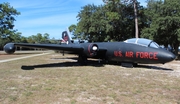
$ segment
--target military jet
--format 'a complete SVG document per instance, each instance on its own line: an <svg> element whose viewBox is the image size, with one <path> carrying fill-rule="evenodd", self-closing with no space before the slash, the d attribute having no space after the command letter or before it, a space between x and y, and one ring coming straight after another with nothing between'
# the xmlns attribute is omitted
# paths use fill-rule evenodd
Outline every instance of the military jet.
<svg viewBox="0 0 180 104"><path fill-rule="evenodd" d="M79 56L77 61L83 64L85 64L86 63L88 58L93 58L102 60L105 62L117 62L122 64L120 65L127 64L131 66L139 64L137 63L148 64L156 64L161 63L163 64L174 60L176 56L172 53L159 47L159 45L155 42L151 40L143 38L134 38L121 42L103 42L85 43L81 42L77 43L74 43L69 34L68 30L63 32L62 31L62 36L63 40L62 44L39 44L19 43L7 43L4 47L5 52L9 54L10 54L14 53L17 46L20 47L38 48L45 49L61 51L61 52L71 54L75 54Z"/></svg>

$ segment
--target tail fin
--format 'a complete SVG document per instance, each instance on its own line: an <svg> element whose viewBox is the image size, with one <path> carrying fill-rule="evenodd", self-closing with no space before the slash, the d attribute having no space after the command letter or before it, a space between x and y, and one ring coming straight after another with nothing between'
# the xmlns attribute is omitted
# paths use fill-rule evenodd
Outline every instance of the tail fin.
<svg viewBox="0 0 180 104"><path fill-rule="evenodd" d="M72 43L72 39L70 35L69 29L67 27L67 30L62 32L62 40L63 38L62 42L64 43L71 44Z"/></svg>

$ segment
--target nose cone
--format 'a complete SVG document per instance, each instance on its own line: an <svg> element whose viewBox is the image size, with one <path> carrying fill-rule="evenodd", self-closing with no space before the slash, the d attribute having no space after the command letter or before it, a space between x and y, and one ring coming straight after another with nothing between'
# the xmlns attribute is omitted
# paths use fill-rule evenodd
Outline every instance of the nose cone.
<svg viewBox="0 0 180 104"><path fill-rule="evenodd" d="M172 61L177 57L172 53L169 55L169 60Z"/></svg>
<svg viewBox="0 0 180 104"><path fill-rule="evenodd" d="M164 59L163 57L164 63L172 61L177 57L171 52L167 51L165 52L164 53Z"/></svg>

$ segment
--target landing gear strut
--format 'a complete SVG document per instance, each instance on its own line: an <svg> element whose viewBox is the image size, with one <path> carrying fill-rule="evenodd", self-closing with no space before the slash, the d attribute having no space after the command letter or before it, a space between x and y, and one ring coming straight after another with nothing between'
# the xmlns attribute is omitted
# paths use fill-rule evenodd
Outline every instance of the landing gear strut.
<svg viewBox="0 0 180 104"><path fill-rule="evenodd" d="M86 65L87 63L87 57L80 55L79 55L78 59L78 63L83 64L81 65Z"/></svg>

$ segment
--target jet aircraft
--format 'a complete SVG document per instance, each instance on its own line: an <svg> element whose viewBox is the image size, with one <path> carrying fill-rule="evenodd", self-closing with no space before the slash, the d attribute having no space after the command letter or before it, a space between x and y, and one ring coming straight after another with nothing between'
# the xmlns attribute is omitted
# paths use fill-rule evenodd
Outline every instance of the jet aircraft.
<svg viewBox="0 0 180 104"><path fill-rule="evenodd" d="M77 43L73 43L69 34L68 30L63 32L62 33L63 43L61 44L39 44L19 43L7 43L4 47L5 52L9 54L11 54L15 52L16 46L21 47L37 48L53 50L62 51L60 52L71 54L75 54L79 56L77 61L83 64L85 64L86 63L88 58L92 58L104 60L106 62L113 62L126 63L131 66L133 65L137 65L138 63L147 64L156 64L161 63L163 64L174 60L176 56L172 53L159 47L159 45L155 42L151 40L143 38L134 38L121 42L104 42L84 43L81 42Z"/></svg>

